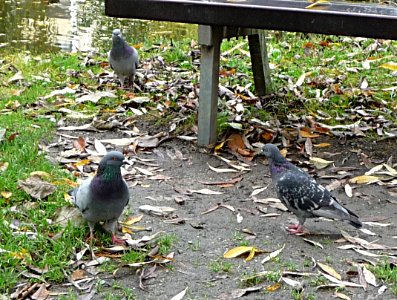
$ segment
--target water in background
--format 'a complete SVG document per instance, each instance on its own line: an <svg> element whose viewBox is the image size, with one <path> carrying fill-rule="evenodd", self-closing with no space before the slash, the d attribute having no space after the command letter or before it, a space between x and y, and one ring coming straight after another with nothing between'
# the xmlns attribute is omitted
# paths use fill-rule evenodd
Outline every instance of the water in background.
<svg viewBox="0 0 397 300"><path fill-rule="evenodd" d="M114 28L120 28L127 41L134 44L142 43L149 37L169 37L177 40L185 37L196 38L197 32L196 25L176 23L126 19L118 19L104 16L104 0L0 0L0 52L11 52L27 50L37 54L45 52L64 51L70 52L79 51L85 51L93 49L110 49L111 33Z"/></svg>

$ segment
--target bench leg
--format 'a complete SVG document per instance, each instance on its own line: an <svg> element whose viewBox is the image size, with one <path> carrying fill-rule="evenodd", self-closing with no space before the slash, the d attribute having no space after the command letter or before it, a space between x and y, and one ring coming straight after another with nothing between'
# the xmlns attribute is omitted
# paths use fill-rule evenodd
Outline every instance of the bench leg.
<svg viewBox="0 0 397 300"><path fill-rule="evenodd" d="M198 144L201 146L209 146L215 144L217 139L216 131L217 123L217 114L218 92L219 74L220 46L222 39L222 27L212 26L205 26L199 25L199 42L201 46L200 75L199 105L198 114Z"/></svg>
<svg viewBox="0 0 397 300"><path fill-rule="evenodd" d="M265 32L261 30L258 34L248 35L249 48L251 57L252 69L254 78L255 88L258 96L263 96L271 92L271 87L270 70L268 60L266 44L265 39Z"/></svg>

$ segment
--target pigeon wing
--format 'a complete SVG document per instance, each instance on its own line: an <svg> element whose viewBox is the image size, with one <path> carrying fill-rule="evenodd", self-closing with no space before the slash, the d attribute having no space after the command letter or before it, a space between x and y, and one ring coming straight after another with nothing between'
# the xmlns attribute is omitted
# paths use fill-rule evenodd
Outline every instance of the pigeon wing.
<svg viewBox="0 0 397 300"><path fill-rule="evenodd" d="M301 214L305 217L324 217L334 219L338 219L350 221L353 226L360 227L361 223L355 214L341 205L333 195L324 187L316 182L312 177L292 172L288 172L279 178L277 185L277 191L281 199L286 203L289 208L297 214Z"/></svg>

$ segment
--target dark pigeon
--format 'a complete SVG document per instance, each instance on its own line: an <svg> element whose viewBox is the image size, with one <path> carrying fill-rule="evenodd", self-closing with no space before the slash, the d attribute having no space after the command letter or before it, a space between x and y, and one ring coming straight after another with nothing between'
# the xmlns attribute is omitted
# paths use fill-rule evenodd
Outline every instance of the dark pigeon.
<svg viewBox="0 0 397 300"><path fill-rule="evenodd" d="M308 218L325 217L326 218L343 220L347 221L353 226L357 228L363 227L357 215L341 205L335 197L324 187L319 184L308 174L285 159L275 145L271 144L266 144L260 153L268 158L272 181L275 187L278 197L287 207L287 208L297 216L299 223L288 227L288 231L295 234L304 233L303 229L303 225L307 217Z"/></svg>
<svg viewBox="0 0 397 300"><path fill-rule="evenodd" d="M81 185L69 192L73 196L73 201L89 224L90 232L90 243L92 256L94 256L92 249L93 231L96 223L103 222L103 228L112 234L112 242L115 244L125 242L121 239L116 237L115 233L118 219L122 213L124 208L129 203L129 190L126 182L122 177L120 168L124 162L124 158L123 154L117 151L110 151L101 160L96 174L93 178L89 178L83 181Z"/></svg>
<svg viewBox="0 0 397 300"><path fill-rule="evenodd" d="M124 40L119 29L114 29L112 36L112 48L108 54L108 57L110 65L113 69L119 80L122 88L124 87L124 82L128 77L128 86L133 89L134 78L138 67L139 59L138 53L136 49L128 45Z"/></svg>

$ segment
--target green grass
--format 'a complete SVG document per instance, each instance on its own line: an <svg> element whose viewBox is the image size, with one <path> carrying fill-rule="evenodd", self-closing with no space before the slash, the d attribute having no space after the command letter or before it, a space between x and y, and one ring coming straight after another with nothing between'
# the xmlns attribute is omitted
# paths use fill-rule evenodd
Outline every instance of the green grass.
<svg viewBox="0 0 397 300"><path fill-rule="evenodd" d="M223 261L218 259L219 260L214 260L209 263L209 269L213 272L218 273L223 272L228 273L232 271L233 264L232 263L227 261Z"/></svg>
<svg viewBox="0 0 397 300"><path fill-rule="evenodd" d="M165 234L161 236L156 240L157 245L159 248L159 254L164 256L169 254L170 253L172 248L177 241L178 241L178 237L174 234Z"/></svg>
<svg viewBox="0 0 397 300"><path fill-rule="evenodd" d="M375 266L374 267L370 267L370 271L372 271L376 277L387 285L396 296L397 294L397 267L395 263L394 264L390 262L386 261L384 261L379 263Z"/></svg>

